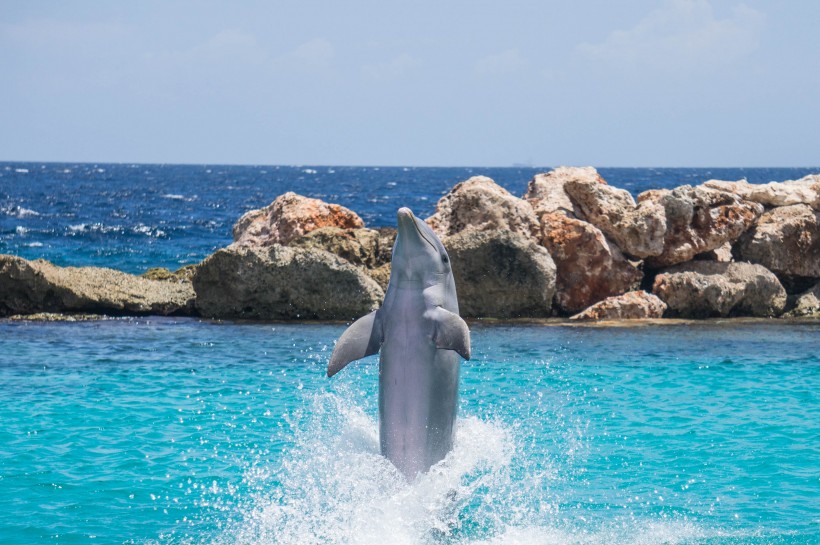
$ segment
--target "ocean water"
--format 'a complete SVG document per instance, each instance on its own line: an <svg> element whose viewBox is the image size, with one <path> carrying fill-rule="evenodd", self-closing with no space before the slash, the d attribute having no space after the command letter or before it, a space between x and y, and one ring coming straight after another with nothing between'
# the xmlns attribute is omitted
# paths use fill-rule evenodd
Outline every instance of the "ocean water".
<svg viewBox="0 0 820 545"><path fill-rule="evenodd" d="M457 183L473 175L487 175L516 195L522 195L533 175L551 168L447 168L248 166L0 163L0 251L32 259L41 257L62 265L97 265L139 274L156 265L173 269L199 261L217 249L231 243L231 227L245 211L265 206L283 192L292 191L344 205L360 214L368 226L394 226L396 209L407 205L422 218L431 215L438 199ZM799 178L807 174L820 172L820 168L686 169L602 168L598 171L613 185L636 193L653 188L666 188L699 183L712 178L733 180L744 178L755 183Z"/></svg>
<svg viewBox="0 0 820 545"><path fill-rule="evenodd" d="M210 323L189 319L151 318L56 324L0 322L0 543L301 544L574 544L607 545L702 544L814 544L820 542L820 325L728 322L624 328L472 324L474 360L463 363L460 409L455 450L418 481L407 483L377 451L377 363L374 357L353 364L331 380L323 374L333 342L343 325Z"/></svg>

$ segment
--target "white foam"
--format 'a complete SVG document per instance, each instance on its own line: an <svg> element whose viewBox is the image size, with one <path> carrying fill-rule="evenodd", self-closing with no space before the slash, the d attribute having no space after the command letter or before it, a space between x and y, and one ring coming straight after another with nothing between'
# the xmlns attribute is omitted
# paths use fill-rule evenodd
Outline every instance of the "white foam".
<svg viewBox="0 0 820 545"><path fill-rule="evenodd" d="M29 173L29 169L23 168L17 168L16 167L15 172L21 174L25 174Z"/></svg>
<svg viewBox="0 0 820 545"><path fill-rule="evenodd" d="M162 195L162 197L167 199L176 200L184 200L186 196L179 194L166 194Z"/></svg>
<svg viewBox="0 0 820 545"><path fill-rule="evenodd" d="M266 474L254 470L245 476L248 480L264 480L274 473L280 485L270 494L262 493L250 499L244 520L218 539L216 543L275 543L279 544L328 543L366 544L377 543L411 544L427 542L433 535L445 535L458 525L457 514L478 487L482 487L511 460L512 450L508 433L503 427L474 418L460 419L454 450L447 458L412 483L408 483L392 464L379 454L377 422L358 407L333 394L323 394L316 397L305 424L297 423L295 448L288 454L280 467Z"/></svg>
<svg viewBox="0 0 820 545"><path fill-rule="evenodd" d="M40 213L34 210L22 207L15 205L16 206L11 206L0 208L0 212L7 214L9 216L19 218L33 217L40 216Z"/></svg>

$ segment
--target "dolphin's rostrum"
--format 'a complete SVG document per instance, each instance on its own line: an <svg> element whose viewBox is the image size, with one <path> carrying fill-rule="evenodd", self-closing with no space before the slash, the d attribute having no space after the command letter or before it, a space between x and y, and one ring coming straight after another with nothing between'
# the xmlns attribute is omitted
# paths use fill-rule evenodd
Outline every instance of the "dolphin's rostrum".
<svg viewBox="0 0 820 545"><path fill-rule="evenodd" d="M382 453L410 480L444 458L452 448L457 407L460 364L459 356L470 359L470 339L467 324L459 316L455 285L447 252L438 238L428 225L414 216L407 207L398 210L398 233L393 250L391 276L382 307L356 321L341 335L331 356L327 372L331 377L350 362L380 352L379 393L380 443Z"/></svg>

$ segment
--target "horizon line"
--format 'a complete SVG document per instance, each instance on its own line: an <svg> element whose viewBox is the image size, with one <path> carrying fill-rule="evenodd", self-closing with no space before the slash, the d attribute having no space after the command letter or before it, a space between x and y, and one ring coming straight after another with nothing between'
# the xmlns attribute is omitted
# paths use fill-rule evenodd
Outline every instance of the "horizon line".
<svg viewBox="0 0 820 545"><path fill-rule="evenodd" d="M412 168L427 169L431 168L474 169L482 168L493 169L509 168L526 169L554 169L562 166L571 167L586 167L591 166L597 169L766 169L820 169L820 165L792 165L718 166L714 165L700 166L664 166L660 165L598 166L591 164L576 165L564 163L559 163L552 165L535 165L514 163L505 165L431 165L385 164L334 164L312 163L250 163L216 162L211 163L177 162L110 161L76 161L54 160L14 160L0 159L0 164L28 163L47 164L109 165L193 166L224 167L277 167L300 168Z"/></svg>

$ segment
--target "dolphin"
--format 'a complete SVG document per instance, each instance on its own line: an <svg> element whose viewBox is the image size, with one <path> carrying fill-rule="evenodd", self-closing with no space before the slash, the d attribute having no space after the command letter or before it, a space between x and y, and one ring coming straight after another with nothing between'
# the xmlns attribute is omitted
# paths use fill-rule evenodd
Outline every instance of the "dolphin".
<svg viewBox="0 0 820 545"><path fill-rule="evenodd" d="M470 360L470 339L468 326L458 314L458 302L449 257L440 240L426 223L415 217L409 208L399 208L397 215L398 231L393 250L391 276L382 306L377 310L356 320L340 337L333 351L326 372L330 378L352 361L380 352L379 377L379 429L381 453L393 463L406 478L413 479L444 458L452 448L457 409L460 357Z"/></svg>

